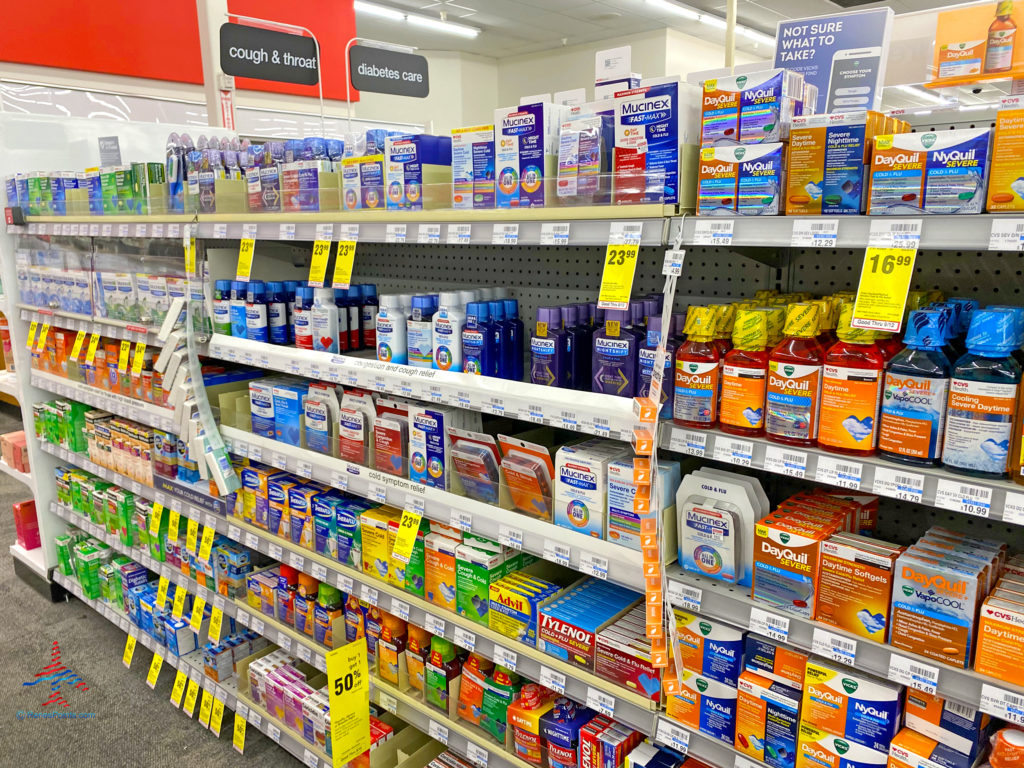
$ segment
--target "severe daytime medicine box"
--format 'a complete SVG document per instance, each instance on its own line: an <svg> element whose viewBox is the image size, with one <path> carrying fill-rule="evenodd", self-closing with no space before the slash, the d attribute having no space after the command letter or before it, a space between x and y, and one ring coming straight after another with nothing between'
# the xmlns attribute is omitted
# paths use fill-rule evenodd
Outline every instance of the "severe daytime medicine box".
<svg viewBox="0 0 1024 768"><path fill-rule="evenodd" d="M777 215L780 211L780 203L784 188L784 145L780 143L749 146L707 147L701 149L698 179L698 215Z"/></svg>

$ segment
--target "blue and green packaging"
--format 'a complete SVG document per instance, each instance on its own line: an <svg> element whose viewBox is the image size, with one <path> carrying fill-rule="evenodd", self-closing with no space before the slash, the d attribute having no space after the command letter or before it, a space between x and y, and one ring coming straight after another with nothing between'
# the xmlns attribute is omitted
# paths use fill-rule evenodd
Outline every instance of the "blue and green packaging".
<svg viewBox="0 0 1024 768"><path fill-rule="evenodd" d="M447 207L450 202L449 194L452 175L452 140L448 137L423 134L388 136L385 145L385 170L386 206L388 210L421 210L425 208Z"/></svg>
<svg viewBox="0 0 1024 768"><path fill-rule="evenodd" d="M456 209L486 209L495 207L495 155L494 124L452 129L451 135L452 193L452 207Z"/></svg>

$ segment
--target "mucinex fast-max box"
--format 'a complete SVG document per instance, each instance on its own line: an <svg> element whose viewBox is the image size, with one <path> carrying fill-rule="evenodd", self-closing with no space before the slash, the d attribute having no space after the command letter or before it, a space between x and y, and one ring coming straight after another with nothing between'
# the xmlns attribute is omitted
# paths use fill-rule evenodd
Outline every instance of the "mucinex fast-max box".
<svg viewBox="0 0 1024 768"><path fill-rule="evenodd" d="M698 181L698 215L775 215L779 213L784 181L784 144L775 144L708 147L701 148Z"/></svg>
<svg viewBox="0 0 1024 768"><path fill-rule="evenodd" d="M644 202L672 204L679 202L679 185L681 94L682 85L676 76L645 81L640 87L615 93L615 142L613 160L613 202L617 204Z"/></svg>
<svg viewBox="0 0 1024 768"><path fill-rule="evenodd" d="M807 663L801 711L801 721L875 750L885 751L901 724L903 690L901 686L860 673L838 669L813 659Z"/></svg>
<svg viewBox="0 0 1024 768"><path fill-rule="evenodd" d="M966 214L981 213L984 207L992 131L988 128L971 129L876 136L871 162L868 214L902 215L926 213L941 214Z"/></svg>
<svg viewBox="0 0 1024 768"><path fill-rule="evenodd" d="M452 169L452 142L450 137L425 134L387 136L385 143L385 184L387 209L418 210L450 206L451 200L449 195Z"/></svg>
<svg viewBox="0 0 1024 768"><path fill-rule="evenodd" d="M558 128L564 116L564 107L547 102L539 102L494 110L496 188L496 208L542 207L549 201L546 187L556 178Z"/></svg>

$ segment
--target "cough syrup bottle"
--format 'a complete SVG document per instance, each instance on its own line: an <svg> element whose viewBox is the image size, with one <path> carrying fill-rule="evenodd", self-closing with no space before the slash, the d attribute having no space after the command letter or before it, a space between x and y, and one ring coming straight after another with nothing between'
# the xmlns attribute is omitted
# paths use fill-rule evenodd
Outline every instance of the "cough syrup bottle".
<svg viewBox="0 0 1024 768"><path fill-rule="evenodd" d="M607 394L631 398L635 396L638 377L638 351L641 341L631 325L631 315L629 310L606 310L604 327L593 335L593 361L592 391Z"/></svg>
<svg viewBox="0 0 1024 768"><path fill-rule="evenodd" d="M214 332L227 336L231 336L230 300L231 292L231 280L217 280L215 282L213 304L213 324Z"/></svg>
<svg viewBox="0 0 1024 768"><path fill-rule="evenodd" d="M714 308L691 306L687 312L685 329L686 339L680 346L675 356L673 422L680 426L707 429L712 428L718 420L718 400L720 365L721 356L714 341L715 313Z"/></svg>
<svg viewBox="0 0 1024 768"><path fill-rule="evenodd" d="M843 303L840 308L837 335L839 340L827 350L824 359L818 441L821 447L830 452L861 456L872 455L875 451L878 434L878 414L885 364L884 356L875 343L875 331L852 327L853 303Z"/></svg>
<svg viewBox="0 0 1024 768"><path fill-rule="evenodd" d="M569 305L560 307L562 326L566 333L565 339L567 356L569 367L569 386L577 390L590 391L590 380L585 374L584 361L590 362L591 350L584 345L587 337L578 326L578 311L575 305Z"/></svg>
<svg viewBox="0 0 1024 768"><path fill-rule="evenodd" d="M270 343L281 346L287 345L289 341L287 296L283 282L267 282L268 300L267 310L268 318L268 328Z"/></svg>
<svg viewBox="0 0 1024 768"><path fill-rule="evenodd" d="M1011 71L1013 63L1013 52L1017 27L1011 16L1013 9L1013 0L1000 0L996 7L996 17L988 28L984 61L984 70L985 74Z"/></svg>
<svg viewBox="0 0 1024 768"><path fill-rule="evenodd" d="M268 313L266 299L266 285L261 281L251 281L248 286L245 309L246 313L246 339L265 343L269 340L268 327Z"/></svg>
<svg viewBox="0 0 1024 768"><path fill-rule="evenodd" d="M338 351L345 352L351 349L350 343L349 324L349 310L348 293L347 289L333 289L334 304L337 310L338 324L337 339Z"/></svg>
<svg viewBox="0 0 1024 768"><path fill-rule="evenodd" d="M1013 430L1021 368L1012 355L1016 340L1015 318L1012 312L988 309L973 312L967 338L967 351L953 367L942 461L948 469L977 477L1000 478L1007 476L1010 445Z"/></svg>
<svg viewBox="0 0 1024 768"><path fill-rule="evenodd" d="M495 369L495 357L494 330L489 320L489 302L469 302L466 307L466 321L462 328L461 334L463 369L467 374L493 376Z"/></svg>
<svg viewBox="0 0 1024 768"><path fill-rule="evenodd" d="M248 283L241 281L231 281L231 292L229 302L229 314L231 326L231 336L237 338L247 338L247 327L246 306Z"/></svg>
<svg viewBox="0 0 1024 768"><path fill-rule="evenodd" d="M749 436L760 436L764 434L765 398L769 357L768 348L768 313L762 309L739 309L736 314L732 335L733 348L727 352L722 362L720 417L720 429L729 434Z"/></svg>
<svg viewBox="0 0 1024 768"><path fill-rule="evenodd" d="M375 322L375 332L377 357L379 361L404 365L408 363L407 330L407 317L398 294L381 295Z"/></svg>
<svg viewBox="0 0 1024 768"><path fill-rule="evenodd" d="M567 387L569 379L569 368L566 351L565 334L561 327L561 313L559 307L541 307L537 310L535 331L531 340L531 382L543 386Z"/></svg>
<svg viewBox="0 0 1024 768"><path fill-rule="evenodd" d="M503 352L505 363L505 368L508 373L507 378L516 381L522 381L524 376L525 343L525 325L519 317L518 301L514 299L503 299L505 312L503 343Z"/></svg>
<svg viewBox="0 0 1024 768"><path fill-rule="evenodd" d="M943 350L944 339L940 314L932 310L918 310L910 313L904 338L905 348L892 359L887 368L883 389L878 442L880 455L891 461L922 466L937 464L941 454L952 365Z"/></svg>
<svg viewBox="0 0 1024 768"><path fill-rule="evenodd" d="M819 308L815 303L794 303L788 307L782 340L772 351L769 357L769 371L766 392L766 434L769 440L790 445L811 446L816 443L821 391L821 376L825 353L817 339Z"/></svg>
<svg viewBox="0 0 1024 768"><path fill-rule="evenodd" d="M645 343L638 349L638 380L637 397L648 397L650 390L657 349L662 338L662 317L659 313L649 316L647 327L648 328ZM672 419L674 400L674 384L673 367L678 345L672 338L667 338L663 373L660 417Z"/></svg>
<svg viewBox="0 0 1024 768"><path fill-rule="evenodd" d="M435 369L459 372L463 371L462 345L461 334L466 319L460 292L440 292L438 311L434 314L432 331L433 339L433 348L432 367Z"/></svg>

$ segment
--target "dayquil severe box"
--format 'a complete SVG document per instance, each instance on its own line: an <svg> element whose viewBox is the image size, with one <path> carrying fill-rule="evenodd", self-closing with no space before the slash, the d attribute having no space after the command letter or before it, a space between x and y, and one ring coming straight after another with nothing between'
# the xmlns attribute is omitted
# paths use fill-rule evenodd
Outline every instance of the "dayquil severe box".
<svg viewBox="0 0 1024 768"><path fill-rule="evenodd" d="M784 145L780 143L746 146L706 147L701 149L698 180L698 215L726 215L736 213L743 215L777 215L781 209L780 203L784 193Z"/></svg>
<svg viewBox="0 0 1024 768"><path fill-rule="evenodd" d="M997 112L993 142L987 199L987 208L988 212L1024 211L1024 108L1009 108L1005 106ZM1019 101L1019 97L1011 97L1015 101Z"/></svg>

